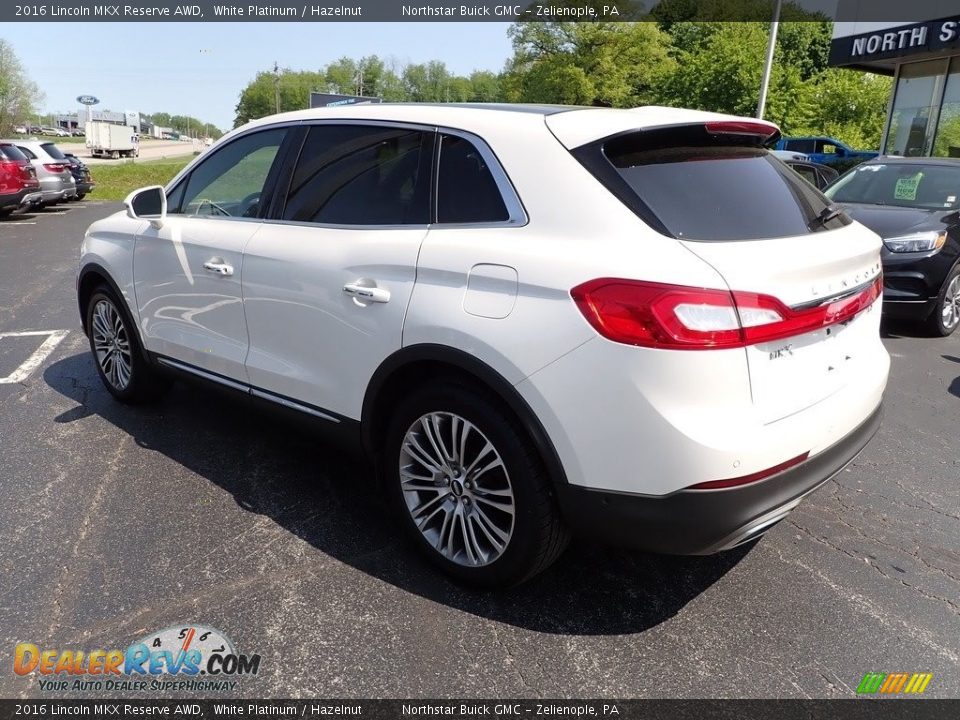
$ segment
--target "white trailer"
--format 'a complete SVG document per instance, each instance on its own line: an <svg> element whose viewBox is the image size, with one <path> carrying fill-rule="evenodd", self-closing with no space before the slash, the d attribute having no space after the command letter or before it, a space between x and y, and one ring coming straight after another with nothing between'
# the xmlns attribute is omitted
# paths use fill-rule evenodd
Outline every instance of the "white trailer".
<svg viewBox="0 0 960 720"><path fill-rule="evenodd" d="M133 158L139 156L139 138L133 127L100 121L91 121L86 123L86 145L93 157L109 157L115 159L122 157Z"/></svg>

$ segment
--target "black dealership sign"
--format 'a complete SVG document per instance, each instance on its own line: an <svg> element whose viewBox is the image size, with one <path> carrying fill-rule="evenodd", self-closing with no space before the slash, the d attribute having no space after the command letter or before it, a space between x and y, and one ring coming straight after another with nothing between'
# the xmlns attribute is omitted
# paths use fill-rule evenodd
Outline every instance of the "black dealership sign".
<svg viewBox="0 0 960 720"><path fill-rule="evenodd" d="M906 57L922 53L934 53L960 47L960 15L956 17L889 28L853 36L836 38L832 42L829 62L832 66L855 65L872 61Z"/></svg>

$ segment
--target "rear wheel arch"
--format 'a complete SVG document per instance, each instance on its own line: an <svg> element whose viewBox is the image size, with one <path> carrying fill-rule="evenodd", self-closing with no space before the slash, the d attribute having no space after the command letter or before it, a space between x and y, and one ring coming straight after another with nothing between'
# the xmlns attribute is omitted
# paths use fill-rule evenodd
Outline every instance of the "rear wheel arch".
<svg viewBox="0 0 960 720"><path fill-rule="evenodd" d="M387 358L376 371L367 387L361 413L361 430L363 446L369 457L375 461L388 429L393 408L405 392L415 386L441 380L456 380L479 392L490 393L517 421L520 427L531 441L545 466L554 485L567 485L567 478L557 451L542 424L524 398L501 374L479 359L461 350L441 345L423 344L406 347Z"/></svg>

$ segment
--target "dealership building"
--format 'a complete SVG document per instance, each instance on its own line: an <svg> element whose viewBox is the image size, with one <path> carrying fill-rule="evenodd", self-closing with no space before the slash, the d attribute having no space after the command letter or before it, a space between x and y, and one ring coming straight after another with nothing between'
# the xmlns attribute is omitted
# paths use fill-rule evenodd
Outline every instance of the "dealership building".
<svg viewBox="0 0 960 720"><path fill-rule="evenodd" d="M894 78L894 86L888 109L881 147L882 153L909 156L960 157L960 15L956 11L956 1L910 3L910 14L916 14L922 9L927 20L908 22L875 22L876 6L872 0L840 0L830 55L830 65L889 75ZM953 13L947 11L947 6L952 6Z"/></svg>

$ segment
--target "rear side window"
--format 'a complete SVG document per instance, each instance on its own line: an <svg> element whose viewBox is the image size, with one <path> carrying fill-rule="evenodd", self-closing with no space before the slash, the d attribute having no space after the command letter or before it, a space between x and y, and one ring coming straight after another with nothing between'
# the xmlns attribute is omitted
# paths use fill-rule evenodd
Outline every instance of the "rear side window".
<svg viewBox="0 0 960 720"><path fill-rule="evenodd" d="M441 143L437 187L437 219L439 223L486 223L503 222L509 220L509 213L496 182L480 151L467 139L454 136L443 136Z"/></svg>
<svg viewBox="0 0 960 720"><path fill-rule="evenodd" d="M293 174L283 214L284 220L333 225L427 225L429 220L430 155L433 133L410 129L379 126L345 125L318 125L310 128Z"/></svg>
<svg viewBox="0 0 960 720"><path fill-rule="evenodd" d="M704 241L723 241L765 239L803 235L848 224L850 220L842 214L830 213L828 200L814 187L747 136L711 135L701 125L630 133L578 149L574 154L613 192L647 222L660 231L677 238ZM613 172L607 172L597 157L598 152Z"/></svg>
<svg viewBox="0 0 960 720"><path fill-rule="evenodd" d="M45 143L40 146L50 157L54 159L61 160L65 159L65 156L61 150L53 143Z"/></svg>
<svg viewBox="0 0 960 720"><path fill-rule="evenodd" d="M0 159L3 159L11 161L24 161L28 160L27 156L23 154L18 147L11 144L0 144Z"/></svg>

